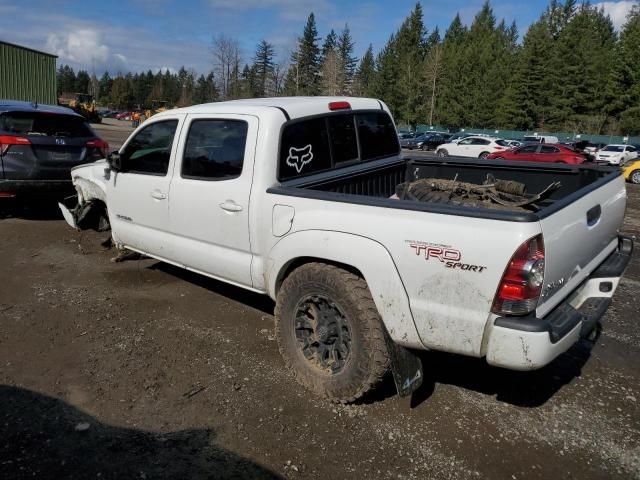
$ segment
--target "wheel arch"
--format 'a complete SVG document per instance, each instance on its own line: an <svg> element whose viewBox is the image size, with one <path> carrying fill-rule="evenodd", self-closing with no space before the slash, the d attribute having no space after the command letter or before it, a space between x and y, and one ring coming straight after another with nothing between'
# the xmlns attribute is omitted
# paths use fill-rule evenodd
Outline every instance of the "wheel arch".
<svg viewBox="0 0 640 480"><path fill-rule="evenodd" d="M283 282L294 270L302 265L312 262L331 264L361 276L367 284L377 308L392 339L398 343L412 348L424 348L418 334L410 308L409 299L396 266L390 254L382 244L370 238L343 232L311 230L290 233L274 246L268 256L269 260L265 279L268 293L273 299L277 299L277 294Z"/></svg>

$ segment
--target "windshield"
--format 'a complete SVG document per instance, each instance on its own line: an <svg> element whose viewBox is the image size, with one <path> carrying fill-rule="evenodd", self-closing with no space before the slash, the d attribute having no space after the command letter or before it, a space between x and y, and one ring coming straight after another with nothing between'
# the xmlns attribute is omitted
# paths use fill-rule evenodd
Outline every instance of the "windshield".
<svg viewBox="0 0 640 480"><path fill-rule="evenodd" d="M72 115L56 114L37 112L6 112L0 116L0 131L21 135L61 136L76 137L95 137L95 135L86 122L84 118Z"/></svg>
<svg viewBox="0 0 640 480"><path fill-rule="evenodd" d="M612 152L622 152L624 151L624 147L623 146L609 145L602 149L603 151Z"/></svg>

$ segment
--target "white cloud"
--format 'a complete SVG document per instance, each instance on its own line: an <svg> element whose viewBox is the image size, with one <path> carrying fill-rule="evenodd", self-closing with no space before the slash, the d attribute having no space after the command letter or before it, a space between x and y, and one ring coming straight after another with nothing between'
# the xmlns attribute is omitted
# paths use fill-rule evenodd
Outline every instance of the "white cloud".
<svg viewBox="0 0 640 480"><path fill-rule="evenodd" d="M46 49L66 60L80 63L105 62L109 56L109 47L102 43L98 32L90 29L81 29L67 33L55 33L49 34L47 38Z"/></svg>
<svg viewBox="0 0 640 480"><path fill-rule="evenodd" d="M620 1L609 1L596 3L595 6L604 10L604 12L610 16L616 30L620 30L625 23L628 14L634 5L638 5L638 1L634 0L622 0Z"/></svg>

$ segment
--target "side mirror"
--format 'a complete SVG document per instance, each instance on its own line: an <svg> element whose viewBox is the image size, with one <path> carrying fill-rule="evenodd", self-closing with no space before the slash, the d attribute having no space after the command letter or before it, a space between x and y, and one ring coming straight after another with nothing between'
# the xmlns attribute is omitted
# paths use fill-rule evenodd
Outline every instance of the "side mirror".
<svg viewBox="0 0 640 480"><path fill-rule="evenodd" d="M107 162L111 170L112 170L117 172L122 170L122 160L119 152L118 151L114 151L107 155Z"/></svg>

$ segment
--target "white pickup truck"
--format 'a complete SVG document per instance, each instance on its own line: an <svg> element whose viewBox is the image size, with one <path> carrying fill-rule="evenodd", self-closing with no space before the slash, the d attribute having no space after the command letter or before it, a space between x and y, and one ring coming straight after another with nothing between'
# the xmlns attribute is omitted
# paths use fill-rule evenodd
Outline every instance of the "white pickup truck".
<svg viewBox="0 0 640 480"><path fill-rule="evenodd" d="M357 400L379 383L390 368L401 396L412 392L422 382L422 365L414 350L433 349L486 359L492 365L521 371L543 367L583 337L594 334L631 256L633 241L619 234L627 199L621 171L604 167L547 165L463 159L403 159L395 127L386 104L374 99L354 98L301 97L245 100L201 105L159 113L140 125L120 150L102 161L74 168L71 177L79 195L60 205L69 225L79 228L105 227L108 218L115 245L272 297L275 301L276 328L280 351L300 382L317 394L341 402ZM421 180L434 187L441 180L453 189L420 201L408 186ZM520 185L521 202L496 190L500 181ZM467 201L473 190L481 202ZM525 196L524 190L543 194Z"/></svg>

